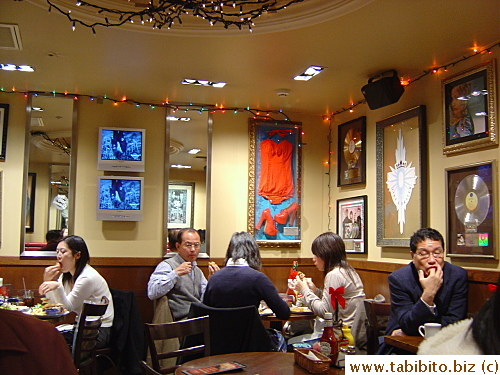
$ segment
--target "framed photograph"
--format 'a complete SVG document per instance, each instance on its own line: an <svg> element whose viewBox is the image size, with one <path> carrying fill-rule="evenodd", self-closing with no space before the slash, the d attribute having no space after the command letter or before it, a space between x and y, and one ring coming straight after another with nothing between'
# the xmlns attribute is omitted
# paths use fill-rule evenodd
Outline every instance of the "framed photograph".
<svg viewBox="0 0 500 375"><path fill-rule="evenodd" d="M337 200L337 232L343 239L347 253L354 253L365 254L367 251L366 245L367 233L367 196L364 195L350 198Z"/></svg>
<svg viewBox="0 0 500 375"><path fill-rule="evenodd" d="M496 180L497 173L495 160L478 163L446 169L447 193L447 216L448 220L447 233L447 255L451 257L466 257L497 258L496 247L497 236L496 227Z"/></svg>
<svg viewBox="0 0 500 375"><path fill-rule="evenodd" d="M342 186L360 183L365 183L366 177L366 117L364 116L359 118L339 125L338 130L338 156L337 160L338 170L337 186Z"/></svg>
<svg viewBox="0 0 500 375"><path fill-rule="evenodd" d="M36 173L28 173L27 188L26 195L27 193L26 216L26 232L31 233L34 231L34 219L35 203L36 181Z"/></svg>
<svg viewBox="0 0 500 375"><path fill-rule="evenodd" d="M194 222L194 218L193 214L194 210L194 191L195 183L178 183L174 182L168 184L168 212L167 228L188 228L193 227Z"/></svg>
<svg viewBox="0 0 500 375"><path fill-rule="evenodd" d="M302 123L261 119L249 119L250 150L249 163L248 232L254 236L260 247L265 248L300 248L301 238L300 214L301 198L301 145Z"/></svg>
<svg viewBox="0 0 500 375"><path fill-rule="evenodd" d="M418 229L427 225L427 149L425 107L421 105L377 122L376 135L377 170L377 246L408 247L411 235Z"/></svg>
<svg viewBox="0 0 500 375"><path fill-rule="evenodd" d="M1 142L0 157L0 161L5 161L6 153L7 135L8 125L9 105L7 104L0 104L0 139L2 143Z"/></svg>
<svg viewBox="0 0 500 375"><path fill-rule="evenodd" d="M444 123L443 142L443 154L451 154L474 150L499 144L496 127L496 101L495 84L496 80L495 67L495 60L491 60L480 65L447 78L442 81L443 91Z"/></svg>

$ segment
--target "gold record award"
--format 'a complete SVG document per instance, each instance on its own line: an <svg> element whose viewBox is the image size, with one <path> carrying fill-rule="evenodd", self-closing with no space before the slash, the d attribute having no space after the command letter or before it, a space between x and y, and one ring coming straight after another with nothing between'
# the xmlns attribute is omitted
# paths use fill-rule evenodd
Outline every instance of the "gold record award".
<svg viewBox="0 0 500 375"><path fill-rule="evenodd" d="M344 140L344 144L343 148L344 154L344 158L347 164L348 168L345 172L345 178L348 179L356 178L360 176L360 169L357 165L358 161L360 157L361 153L362 142L360 133L356 129L351 128L347 133Z"/></svg>

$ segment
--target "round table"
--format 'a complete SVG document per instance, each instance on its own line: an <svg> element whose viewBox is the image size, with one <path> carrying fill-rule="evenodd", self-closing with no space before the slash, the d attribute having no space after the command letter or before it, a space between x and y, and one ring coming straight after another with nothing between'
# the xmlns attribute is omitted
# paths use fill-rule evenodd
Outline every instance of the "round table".
<svg viewBox="0 0 500 375"><path fill-rule="evenodd" d="M254 375L258 374L262 375L267 374L280 375L284 374L303 375L310 375L310 373L298 365L294 363L294 353L268 352L246 352L244 353L235 353L211 356L200 358L186 363L175 370L175 375L185 375L182 371L195 369L233 361L246 365L246 367L240 371L230 373L239 374ZM344 369L331 368L327 374L344 375Z"/></svg>

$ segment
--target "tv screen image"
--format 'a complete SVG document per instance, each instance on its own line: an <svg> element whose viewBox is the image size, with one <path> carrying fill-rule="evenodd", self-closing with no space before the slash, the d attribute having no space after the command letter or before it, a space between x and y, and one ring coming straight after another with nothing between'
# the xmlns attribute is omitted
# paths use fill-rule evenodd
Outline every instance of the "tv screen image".
<svg viewBox="0 0 500 375"><path fill-rule="evenodd" d="M143 177L114 177L116 176L104 177L100 176L98 180L98 194L97 220L139 221L142 220L142 209L143 181Z"/></svg>
<svg viewBox="0 0 500 375"><path fill-rule="evenodd" d="M139 172L144 171L144 153L145 129L111 128L100 128L98 155L98 170L117 171L115 170L135 171Z"/></svg>

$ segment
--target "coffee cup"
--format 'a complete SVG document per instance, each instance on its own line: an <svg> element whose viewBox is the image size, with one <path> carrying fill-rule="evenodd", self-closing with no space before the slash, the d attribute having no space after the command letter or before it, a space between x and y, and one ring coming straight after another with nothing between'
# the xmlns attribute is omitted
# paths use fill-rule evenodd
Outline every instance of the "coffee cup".
<svg viewBox="0 0 500 375"><path fill-rule="evenodd" d="M421 336L425 337L423 338L428 338L436 334L441 328L441 324L439 323L425 323L424 325L420 325L418 330Z"/></svg>

